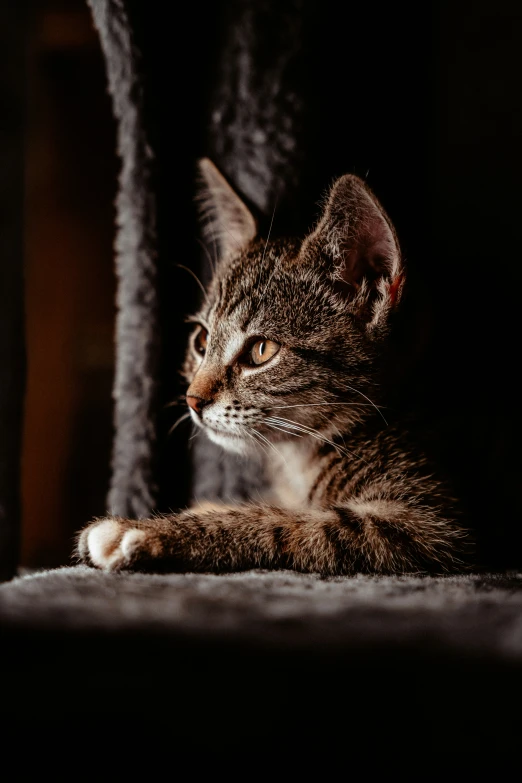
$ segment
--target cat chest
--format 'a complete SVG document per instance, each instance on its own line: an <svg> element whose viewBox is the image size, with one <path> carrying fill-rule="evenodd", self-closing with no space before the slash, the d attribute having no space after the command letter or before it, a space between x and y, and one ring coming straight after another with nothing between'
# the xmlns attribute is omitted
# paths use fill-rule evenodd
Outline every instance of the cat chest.
<svg viewBox="0 0 522 783"><path fill-rule="evenodd" d="M280 503L288 508L305 508L311 506L310 492L319 478L323 468L322 463L307 452L303 452L289 444L279 444L278 449L281 454L281 458L272 464L272 476L274 489Z"/></svg>

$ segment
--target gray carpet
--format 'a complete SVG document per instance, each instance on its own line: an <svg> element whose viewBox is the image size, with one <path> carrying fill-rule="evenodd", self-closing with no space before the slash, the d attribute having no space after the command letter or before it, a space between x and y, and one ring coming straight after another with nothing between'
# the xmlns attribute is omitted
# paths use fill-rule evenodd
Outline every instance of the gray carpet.
<svg viewBox="0 0 522 783"><path fill-rule="evenodd" d="M522 662L522 574L436 577L415 576L381 577L359 576L328 579L288 571L278 572L251 571L243 574L217 575L175 574L161 575L134 573L108 574L81 566L38 573L17 579L0 587L0 617L5 627L81 631L104 630L113 634L122 631L154 632L169 635L201 635L250 641L255 644L300 648L321 647L326 644L341 648L365 645L389 646L434 645L461 654Z"/></svg>
<svg viewBox="0 0 522 783"><path fill-rule="evenodd" d="M1 670L4 674L0 714L4 736L22 731L27 738L78 736L94 727L127 737L144 736L185 767L208 760L215 774L218 761L230 780L230 759L240 779L251 779L252 767L236 767L240 758L273 775L274 753L296 773L309 773L312 762L340 769L363 762L371 771L399 772L403 778L430 779L436 770L507 771L518 759L522 733L522 574L489 574L434 578L425 576L325 578L285 571L221 575L169 574L106 574L81 566L26 575L0 586Z"/></svg>
<svg viewBox="0 0 522 783"><path fill-rule="evenodd" d="M346 754L372 754L377 737L380 758L420 755L425 760L474 768L506 769L520 748L522 689L522 574L493 574L435 578L425 576L324 578L290 572L251 572L230 575L106 574L81 566L26 575L0 586L1 669L6 675L2 692L3 713L12 725L41 729L38 716L47 724L82 732L94 723L162 734L180 757L203 758L258 757L262 749L275 744L294 768L313 756L343 763Z"/></svg>

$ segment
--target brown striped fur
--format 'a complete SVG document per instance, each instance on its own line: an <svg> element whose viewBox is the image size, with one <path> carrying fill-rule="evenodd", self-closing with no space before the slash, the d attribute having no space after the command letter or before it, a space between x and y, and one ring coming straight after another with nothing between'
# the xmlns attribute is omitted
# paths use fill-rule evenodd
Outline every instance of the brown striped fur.
<svg viewBox="0 0 522 783"><path fill-rule="evenodd" d="M272 241L257 239L253 216L209 160L200 167L207 187L205 205L221 247L219 263L201 309L193 320L198 324L188 350L184 369L195 427L226 448L241 453L262 449L272 476L272 496L264 502L228 507L200 506L173 515L138 521L109 517L92 522L79 536L78 553L82 560L108 570L126 568L196 571L226 571L253 568L290 568L330 575L364 572L445 571L461 567L466 534L455 521L455 504L405 422L384 420L382 366L394 313L401 303L405 274L395 233L387 215L366 186L353 175L342 176L332 187L316 229L302 241L291 239ZM257 338L279 343L279 352L263 365L248 364L248 351ZM196 338L201 327L209 334L205 354L198 353Z"/></svg>

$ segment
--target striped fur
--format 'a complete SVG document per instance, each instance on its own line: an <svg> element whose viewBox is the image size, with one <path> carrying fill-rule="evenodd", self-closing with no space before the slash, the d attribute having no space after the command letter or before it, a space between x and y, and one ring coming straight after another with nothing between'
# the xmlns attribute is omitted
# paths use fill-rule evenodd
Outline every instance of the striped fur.
<svg viewBox="0 0 522 783"><path fill-rule="evenodd" d="M196 427L225 448L240 453L262 450L272 477L272 495L267 501L232 507L196 507L177 514L137 522L113 517L94 521L79 535L78 554L82 560L108 570L126 568L201 571L223 571L256 568L290 568L329 575L363 572L448 571L462 566L467 533L456 523L455 503L411 434L414 424L384 419L382 406L386 401L382 369L394 312L400 305L405 277L395 232L381 206L362 182L349 174L334 184L317 227L304 241L293 239L269 241L252 238L255 222L246 207L208 160L201 167L208 186L205 208L211 207L213 226L221 238L222 255L200 311L193 319L197 325L184 365L189 399L199 401L190 412ZM251 344L260 339L275 341L281 348L266 364L252 365L248 360ZM208 334L205 354L198 352L198 335L203 328Z"/></svg>

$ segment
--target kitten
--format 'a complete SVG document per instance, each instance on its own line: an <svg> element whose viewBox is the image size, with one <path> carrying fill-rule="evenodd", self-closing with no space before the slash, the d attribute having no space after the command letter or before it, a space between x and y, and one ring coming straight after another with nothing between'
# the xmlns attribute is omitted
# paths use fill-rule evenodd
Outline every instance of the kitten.
<svg viewBox="0 0 522 783"><path fill-rule="evenodd" d="M256 568L287 568L329 575L363 572L388 573L418 570L447 571L461 566L466 533L455 521L454 503L404 424L386 420L382 402L382 373L393 317L402 300L405 276L397 239L390 220L364 182L349 174L334 182L317 226L304 240L259 240L253 216L208 158L199 163L207 191L206 205L220 238L220 260L195 323L183 370L189 385L186 398L193 424L224 449L241 453L262 449L272 473L272 496L267 503L195 507L176 514L139 521L110 517L93 521L78 536L79 558L99 568L218 572Z"/></svg>

